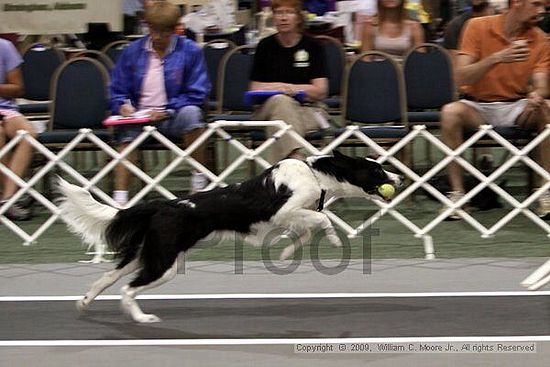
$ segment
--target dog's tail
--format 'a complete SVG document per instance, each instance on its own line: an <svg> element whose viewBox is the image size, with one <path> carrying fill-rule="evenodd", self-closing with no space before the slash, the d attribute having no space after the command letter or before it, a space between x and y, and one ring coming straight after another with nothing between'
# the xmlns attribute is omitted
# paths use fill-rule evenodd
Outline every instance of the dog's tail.
<svg viewBox="0 0 550 367"><path fill-rule="evenodd" d="M59 178L59 190L62 195L60 201L61 216L66 222L70 231L80 236L84 242L90 245L105 244L116 253L115 257L129 260L135 258L141 247L149 226L151 216L158 211L158 206L151 203L147 205L137 205L128 209L120 210L101 203L94 199L87 190Z"/></svg>
<svg viewBox="0 0 550 367"><path fill-rule="evenodd" d="M71 184L58 176L58 188L61 195L59 199L59 205L61 212L61 216L66 223L70 231L78 235L82 238L83 242L89 245L106 244L106 239L104 235L107 228L120 210L113 207L100 203L94 199L88 191L78 186Z"/></svg>

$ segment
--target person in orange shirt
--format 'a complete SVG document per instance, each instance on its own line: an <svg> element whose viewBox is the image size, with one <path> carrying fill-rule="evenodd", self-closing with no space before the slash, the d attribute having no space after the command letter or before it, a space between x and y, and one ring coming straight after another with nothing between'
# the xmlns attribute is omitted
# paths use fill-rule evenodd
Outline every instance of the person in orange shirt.
<svg viewBox="0 0 550 367"><path fill-rule="evenodd" d="M549 83L550 49L544 33L536 26L545 10L543 0L511 0L509 12L498 15L471 19L466 25L459 48L455 73L456 82L465 94L465 98L446 105L442 110L442 139L451 149L455 149L463 143L463 129L468 128L476 128L483 124L489 124L495 126L516 126L535 129L541 132L550 121L550 103L545 99L550 97ZM458 163L452 162L448 169L451 191L448 196L454 202L458 201L465 193L462 171ZM540 164L550 172L550 138L544 140L539 146ZM550 218L550 192L546 192L539 200L538 213L540 217ZM447 219L460 219L457 213L453 213Z"/></svg>

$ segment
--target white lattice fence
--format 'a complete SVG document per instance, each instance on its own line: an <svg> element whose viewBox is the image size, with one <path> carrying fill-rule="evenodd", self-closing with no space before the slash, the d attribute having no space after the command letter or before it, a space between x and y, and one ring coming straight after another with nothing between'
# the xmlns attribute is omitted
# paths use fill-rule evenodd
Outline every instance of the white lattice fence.
<svg viewBox="0 0 550 367"><path fill-rule="evenodd" d="M78 135L59 152L54 153L29 135L22 131L0 150L0 159L10 152L22 139L26 139L49 161L27 181L22 180L0 163L0 171L14 180L21 188L0 210L0 221L23 240L24 245L28 245L37 240L59 218L59 211L56 205L34 188L41 179L55 169L72 178L108 204L115 205L109 194L102 191L97 185L121 162L144 183L144 187L127 204L132 206L154 190L170 200L176 196L161 185L162 181L184 161L194 169L204 173L211 181L208 187L225 186L227 178L244 163L254 161L266 169L270 164L260 155L283 134L289 134L312 155L324 155L341 146L350 138L360 141L379 157L378 162L388 162L410 179L411 184L406 187L389 203L377 202L378 211L355 228L329 209L338 198L329 198L325 206L325 213L351 238L356 237L386 215L390 215L423 241L426 258L434 258L433 242L430 233L449 215L456 209L464 220L484 237L491 237L518 215L523 214L550 237L550 224L542 220L528 208L546 191L550 189L550 174L530 158L528 154L550 135L550 124L527 145L520 149L511 144L487 125L481 126L479 130L455 150L449 148L423 126L415 126L405 137L387 150L362 133L359 126L348 126L342 134L332 140L320 150L299 135L288 125L281 121L249 121L243 122L217 121L210 124L204 133L190 146L184 150L166 138L153 127L147 126L139 137L120 153L96 136L88 129L82 129ZM462 167L481 182L454 204L446 196L431 185L428 181L443 170L452 160L456 160ZM547 181L544 185L521 202L497 185L495 181L520 160ZM460 207L486 187L491 187L511 208L508 213L490 227L485 226ZM510 152L511 157L487 177L460 155L481 139L488 136ZM5 217L3 213L27 192L52 213L49 217L34 233L27 233L19 226ZM238 157L217 175L195 160L190 155L195 149L213 136L223 139L239 153ZM153 178L125 158L142 143L153 138L173 153L175 158ZM448 208L421 228L398 210L400 205L419 188L423 188ZM423 139L444 154L444 158L422 175L417 174L395 157L396 153L419 138ZM86 178L64 160L82 142L88 140L112 159L91 178ZM261 128L273 125L280 130L253 150L231 135L231 128Z"/></svg>

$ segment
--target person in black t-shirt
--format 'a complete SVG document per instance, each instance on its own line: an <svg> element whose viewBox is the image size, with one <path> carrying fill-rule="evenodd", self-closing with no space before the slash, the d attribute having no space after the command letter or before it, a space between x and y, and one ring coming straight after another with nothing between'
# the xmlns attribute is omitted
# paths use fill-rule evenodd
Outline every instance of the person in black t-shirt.
<svg viewBox="0 0 550 367"><path fill-rule="evenodd" d="M322 46L312 38L302 33L305 20L303 16L301 2L297 0L273 0L272 4L273 16L278 32L260 41L257 47L251 74L250 90L277 90L283 93L271 97L255 110L253 118L257 120L282 120L291 125L296 132L303 136L308 131L317 129L321 124L326 123L327 114L317 103L326 97L328 88L328 81ZM285 158L305 158L300 151L301 145L285 133L268 151L268 160L273 163ZM305 103L301 104L292 97L302 90L305 94ZM268 137L276 132L278 128L267 128Z"/></svg>

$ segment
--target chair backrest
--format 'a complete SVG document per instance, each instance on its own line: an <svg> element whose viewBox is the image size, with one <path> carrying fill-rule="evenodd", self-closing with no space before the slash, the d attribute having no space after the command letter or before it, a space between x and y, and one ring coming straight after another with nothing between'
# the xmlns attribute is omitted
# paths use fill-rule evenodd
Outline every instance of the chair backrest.
<svg viewBox="0 0 550 367"><path fill-rule="evenodd" d="M345 68L346 56L344 48L341 42L337 39L327 36L322 35L314 37L323 45L325 57L325 62L328 73L329 89L328 96L341 95L341 84Z"/></svg>
<svg viewBox="0 0 550 367"><path fill-rule="evenodd" d="M66 62L57 70L52 82L51 95L52 102L51 107L51 117L49 129L102 128L102 122L107 115L108 107L108 95L109 75L104 66L96 60L84 57L75 57Z"/></svg>
<svg viewBox="0 0 550 367"><path fill-rule="evenodd" d="M124 48L128 46L130 42L126 40L120 40L109 43L100 51L104 54L111 60L113 64L117 64L116 63Z"/></svg>
<svg viewBox="0 0 550 367"><path fill-rule="evenodd" d="M456 100L456 91L453 78L452 61L448 51L436 44L425 43L411 49L405 56L403 63L403 68L406 88L408 108L411 110L434 109L438 109L450 102Z"/></svg>
<svg viewBox="0 0 550 367"><path fill-rule="evenodd" d="M210 94L210 100L216 100L217 95L218 75L220 65L224 55L231 50L236 47L234 43L228 40L222 39L217 39L209 42L205 44L203 48L204 56L207 68L208 75L210 79L212 87Z"/></svg>
<svg viewBox="0 0 550 367"><path fill-rule="evenodd" d="M95 50L85 50L80 52L76 53L74 57L86 57L98 60L105 68L109 71L113 69L114 65L113 61L105 54L103 52Z"/></svg>
<svg viewBox="0 0 550 367"><path fill-rule="evenodd" d="M23 63L21 68L25 90L24 98L31 100L41 101L45 101L49 99L50 87L52 78L57 68L65 61L63 53L59 49L47 47L44 47L40 44L33 44L23 53Z"/></svg>
<svg viewBox="0 0 550 367"><path fill-rule="evenodd" d="M347 70L344 78L343 115L345 121L370 124L393 122L400 122L407 125L406 100L403 75L399 66L391 56L385 53L376 51L368 51L358 56Z"/></svg>
<svg viewBox="0 0 550 367"><path fill-rule="evenodd" d="M217 113L221 113L225 111L251 111L253 107L245 103L244 98L245 92L249 90L250 76L253 63L254 53L255 47L250 45L245 45L234 48L223 57L221 67L219 68L218 83L218 90L217 94L218 98L218 109Z"/></svg>

